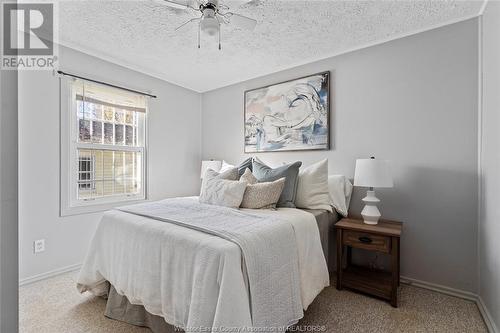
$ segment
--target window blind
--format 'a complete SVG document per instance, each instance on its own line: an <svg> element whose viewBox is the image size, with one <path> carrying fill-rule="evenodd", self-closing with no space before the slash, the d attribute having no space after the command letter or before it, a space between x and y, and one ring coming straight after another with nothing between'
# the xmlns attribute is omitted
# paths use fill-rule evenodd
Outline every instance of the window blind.
<svg viewBox="0 0 500 333"><path fill-rule="evenodd" d="M127 91L79 79L75 79L76 95L76 99L82 101L111 107L119 109L137 112L146 112L146 97L142 95L131 93Z"/></svg>

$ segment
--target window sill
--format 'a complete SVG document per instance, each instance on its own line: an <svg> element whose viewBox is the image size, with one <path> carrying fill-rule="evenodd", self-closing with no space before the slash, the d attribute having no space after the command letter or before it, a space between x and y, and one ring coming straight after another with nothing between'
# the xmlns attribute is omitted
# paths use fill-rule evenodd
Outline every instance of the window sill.
<svg viewBox="0 0 500 333"><path fill-rule="evenodd" d="M106 211L117 207L135 204L145 202L149 200L146 198L130 198L132 199L113 202L89 204L84 205L80 206L67 206L61 205L60 213L60 217L70 216L77 215L88 214Z"/></svg>

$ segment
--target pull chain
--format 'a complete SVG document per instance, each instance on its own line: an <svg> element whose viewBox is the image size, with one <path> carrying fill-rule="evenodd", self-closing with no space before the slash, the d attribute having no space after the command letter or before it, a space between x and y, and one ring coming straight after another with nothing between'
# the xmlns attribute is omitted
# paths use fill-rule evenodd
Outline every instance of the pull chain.
<svg viewBox="0 0 500 333"><path fill-rule="evenodd" d="M221 26L219 21L218 37L219 39L218 43L219 45L219 50L221 50Z"/></svg>
<svg viewBox="0 0 500 333"><path fill-rule="evenodd" d="M199 22L198 33L198 49L200 49L200 41L201 25L201 21Z"/></svg>

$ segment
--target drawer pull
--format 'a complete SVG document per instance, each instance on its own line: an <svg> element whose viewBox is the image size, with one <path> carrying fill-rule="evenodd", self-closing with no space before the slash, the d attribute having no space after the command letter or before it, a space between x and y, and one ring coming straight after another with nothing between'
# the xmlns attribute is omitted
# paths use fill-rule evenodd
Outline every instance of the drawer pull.
<svg viewBox="0 0 500 333"><path fill-rule="evenodd" d="M360 242L370 244L368 243L372 243L372 239L368 237L360 237L358 238Z"/></svg>

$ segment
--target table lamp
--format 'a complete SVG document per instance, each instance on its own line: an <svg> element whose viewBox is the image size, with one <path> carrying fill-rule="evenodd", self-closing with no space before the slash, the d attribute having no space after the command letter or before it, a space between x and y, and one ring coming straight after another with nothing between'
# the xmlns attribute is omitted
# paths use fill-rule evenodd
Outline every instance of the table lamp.
<svg viewBox="0 0 500 333"><path fill-rule="evenodd" d="M206 160L202 161L201 169L201 173L200 178L203 179L207 170L210 169L211 169L218 172L221 169L222 165L222 161L210 160Z"/></svg>
<svg viewBox="0 0 500 333"><path fill-rule="evenodd" d="M361 213L365 224L376 225L381 215L377 205L380 201L375 195L374 188L393 188L393 180L390 171L389 161L385 160L378 160L373 157L369 159L357 159L355 169L354 186L363 187L369 187L366 197L362 199L365 205Z"/></svg>

